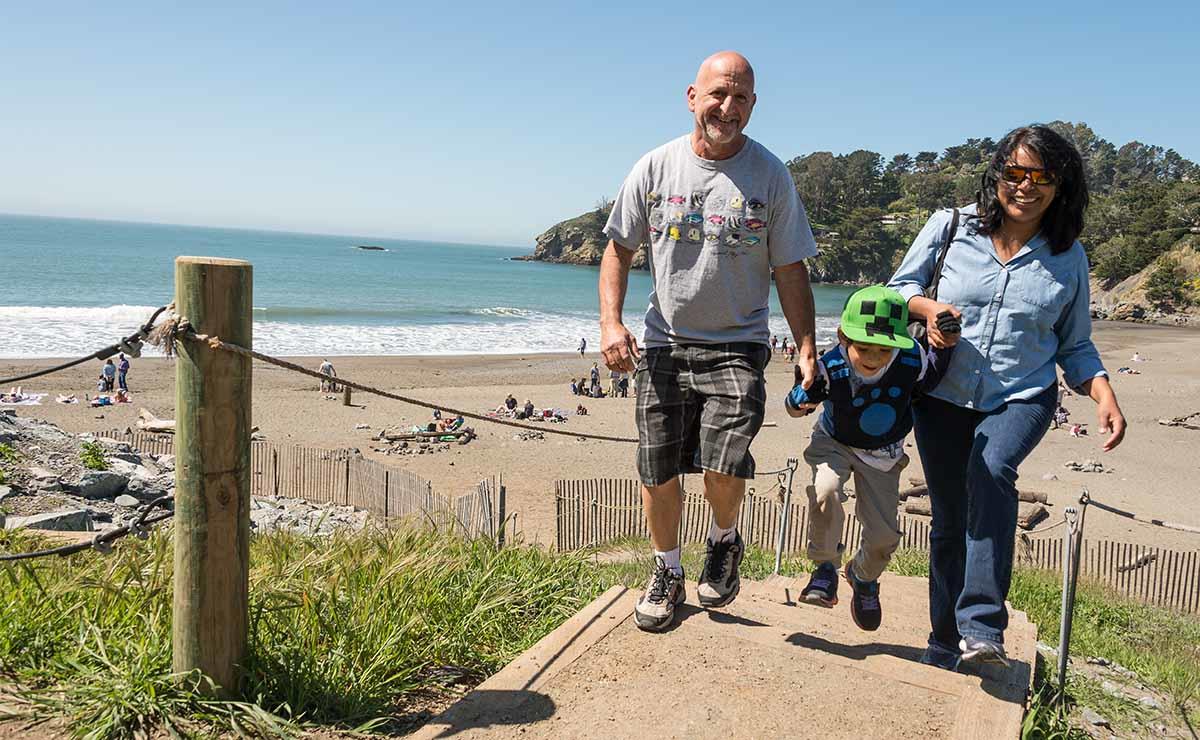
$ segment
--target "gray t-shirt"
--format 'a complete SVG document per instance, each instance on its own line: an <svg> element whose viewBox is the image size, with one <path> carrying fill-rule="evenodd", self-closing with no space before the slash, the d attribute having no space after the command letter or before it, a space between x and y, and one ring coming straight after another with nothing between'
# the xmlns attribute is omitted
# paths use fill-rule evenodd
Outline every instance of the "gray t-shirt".
<svg viewBox="0 0 1200 740"><path fill-rule="evenodd" d="M694 154L689 133L650 152L639 160L621 187L603 232L620 246L632 250L647 242L653 286L646 316L645 347L736 342L768 343L770 269L815 256L817 252L809 222L786 166L760 144L748 138L740 152L727 160L705 160Z"/></svg>

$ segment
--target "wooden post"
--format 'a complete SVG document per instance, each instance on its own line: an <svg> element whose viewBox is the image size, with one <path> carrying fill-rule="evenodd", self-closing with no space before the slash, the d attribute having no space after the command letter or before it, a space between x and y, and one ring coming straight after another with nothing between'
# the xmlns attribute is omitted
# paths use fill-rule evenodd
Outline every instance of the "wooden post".
<svg viewBox="0 0 1200 740"><path fill-rule="evenodd" d="M177 344L176 383L176 471L173 628L173 670L181 675L198 669L213 681L218 696L233 697L238 689L238 666L246 651L249 549L251 386L251 359L211 348L203 343L184 341ZM240 260L180 256L175 261L176 311L189 321L194 330L248 348L252 342L252 266Z"/></svg>
<svg viewBox="0 0 1200 740"><path fill-rule="evenodd" d="M351 406L351 388L348 386L343 386L343 397L342 401L344 406Z"/></svg>

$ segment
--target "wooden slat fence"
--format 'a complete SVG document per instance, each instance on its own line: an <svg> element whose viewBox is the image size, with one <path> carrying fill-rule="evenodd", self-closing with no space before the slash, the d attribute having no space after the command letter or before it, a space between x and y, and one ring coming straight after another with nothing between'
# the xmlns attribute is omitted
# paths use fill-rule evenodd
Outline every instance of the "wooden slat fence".
<svg viewBox="0 0 1200 740"><path fill-rule="evenodd" d="M1081 561L1081 577L1107 587L1124 596L1150 604L1174 608L1187 613L1200 613L1200 550L1181 551L1102 540L1085 540ZM604 545L631 538L649 537L641 507L640 481L632 479L556 480L556 543L560 552ZM745 543L775 550L783 498L748 491L737 523ZM1015 549L1016 563L1030 567L1061 571L1063 560L1062 528L1057 528L1044 533L1019 533ZM709 528L711 514L703 495L685 490L680 539L682 544L703 543ZM799 494L793 489L784 554L803 555L807 536L807 509L802 487ZM922 518L899 515L899 527L903 534L901 549L930 550L930 523ZM851 553L861 540L861 525L853 514L848 512L842 540Z"/></svg>
<svg viewBox="0 0 1200 740"><path fill-rule="evenodd" d="M499 476L481 480L471 492L455 499L454 504L454 512L459 525L468 537L484 537L495 540L503 544L505 531L511 527L511 521L506 521L507 515L505 510L503 482Z"/></svg>

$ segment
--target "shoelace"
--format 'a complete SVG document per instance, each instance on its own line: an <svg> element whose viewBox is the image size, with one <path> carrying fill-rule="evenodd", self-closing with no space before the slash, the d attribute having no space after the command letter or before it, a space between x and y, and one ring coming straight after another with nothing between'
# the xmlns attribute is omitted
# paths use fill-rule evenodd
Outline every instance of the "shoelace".
<svg viewBox="0 0 1200 740"><path fill-rule="evenodd" d="M836 571L830 572L823 569L818 569L811 578L807 589L812 590L819 590L823 592L827 592L836 580L837 576Z"/></svg>
<svg viewBox="0 0 1200 740"><path fill-rule="evenodd" d="M650 587L648 593L648 602L656 604L664 601L673 579L673 575L665 565L660 564L656 566L652 576Z"/></svg>
<svg viewBox="0 0 1200 740"><path fill-rule="evenodd" d="M863 609L868 611L879 610L880 606L878 595L878 582L870 582L867 584L855 580L854 584L856 595L860 598Z"/></svg>
<svg viewBox="0 0 1200 740"><path fill-rule="evenodd" d="M709 541L707 547L706 559L708 564L708 573L710 580L718 580L722 578L726 568L737 551L737 541L728 542L723 540L716 543Z"/></svg>

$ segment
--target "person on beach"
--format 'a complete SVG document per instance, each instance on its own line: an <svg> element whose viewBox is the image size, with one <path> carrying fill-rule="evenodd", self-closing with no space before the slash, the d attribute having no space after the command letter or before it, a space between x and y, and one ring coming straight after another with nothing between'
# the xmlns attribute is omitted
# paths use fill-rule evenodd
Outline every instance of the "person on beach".
<svg viewBox="0 0 1200 740"><path fill-rule="evenodd" d="M786 336L781 339L780 346L780 353L786 355L787 355L789 342Z"/></svg>
<svg viewBox="0 0 1200 740"><path fill-rule="evenodd" d="M130 368L130 362L122 352L118 355L117 374L118 388L124 391L128 391L127 380L127 375Z"/></svg>
<svg viewBox="0 0 1200 740"><path fill-rule="evenodd" d="M103 379L105 392L111 392L114 390L116 374L116 367L111 358L106 360L102 370L101 378Z"/></svg>
<svg viewBox="0 0 1200 740"><path fill-rule="evenodd" d="M827 607L837 605L838 572L844 548L841 538L844 522L845 484L853 474L857 517L863 528L857 554L846 564L844 574L852 589L851 614L856 625L871 632L881 625L882 612L878 579L901 540L897 517L900 475L909 462L903 444L912 426L911 400L916 394L929 392L936 386L949 362L957 334L946 334L948 346L926 352L907 334L908 312L905 300L896 292L880 285L861 289L850 296L841 315L837 347L821 355L818 364L819 377L810 390L795 386L784 401L788 414L794 417L807 415L819 402L824 404L804 456L813 473L808 489L808 558L817 565L801 595L803 601Z"/></svg>
<svg viewBox="0 0 1200 740"><path fill-rule="evenodd" d="M621 377L624 373L620 370L614 369L610 369L609 374L609 385L607 393L609 397L615 398L618 394L619 390L618 388Z"/></svg>
<svg viewBox="0 0 1200 740"><path fill-rule="evenodd" d="M1087 257L1078 239L1089 198L1081 156L1071 143L1047 126L1018 127L1003 138L983 175L976 203L961 210L962 224L955 230L952 211L935 212L918 235L889 284L906 298L911 315L926 322L929 345L944 348L948 339L938 327L938 315L948 313L962 321L962 333L946 375L937 388L914 404L915 437L928 484L932 513L930 568L930 615L932 628L922 662L950 669L977 663L1007 664L1003 638L1009 617L1004 603L1010 587L1017 511L1017 469L1046 433L1056 407L1056 363L1068 385L1097 402L1098 428L1108 434L1102 449L1109 451L1121 443L1127 426L1091 336ZM943 244L948 244L936 300L926 298Z"/></svg>
<svg viewBox="0 0 1200 740"><path fill-rule="evenodd" d="M510 412L514 412L518 404L516 399L511 393L506 396L503 404L506 410Z"/></svg>
<svg viewBox="0 0 1200 740"><path fill-rule="evenodd" d="M579 387L575 379L573 377L570 382L570 391L572 395L579 395Z"/></svg>
<svg viewBox="0 0 1200 740"><path fill-rule="evenodd" d="M336 378L336 372L333 366L328 359L324 359L318 369L318 372L327 377L321 380L320 388L320 392L325 393L329 392L334 393L338 390L334 378Z"/></svg>
<svg viewBox="0 0 1200 740"><path fill-rule="evenodd" d="M770 344L772 353L774 353L777 349L778 342L778 338L776 335L772 335L770 340Z"/></svg>
<svg viewBox="0 0 1200 740"><path fill-rule="evenodd" d="M586 338L581 338L578 350L582 358L585 354L587 343Z"/></svg>
<svg viewBox="0 0 1200 740"><path fill-rule="evenodd" d="M637 464L654 555L653 570L633 615L638 628L655 631L667 628L686 597L678 537L682 511L681 473L703 473L705 495L714 513L696 594L702 607L720 607L735 599L740 588L739 569L745 547L735 527L747 480L753 477L756 463L748 450L763 421L766 394L764 372L770 357L768 318L772 269L786 320L803 346L799 365L804 388L815 378L813 298L804 259L816 255L816 243L787 166L743 132L756 102L754 69L742 55L725 50L704 60L685 96L694 120L692 131L644 155L620 187L604 232L610 238L601 261L599 284L602 356L608 368L634 372L638 435ZM653 286L645 319L644 352L621 319L632 259L641 244L647 244Z"/></svg>

